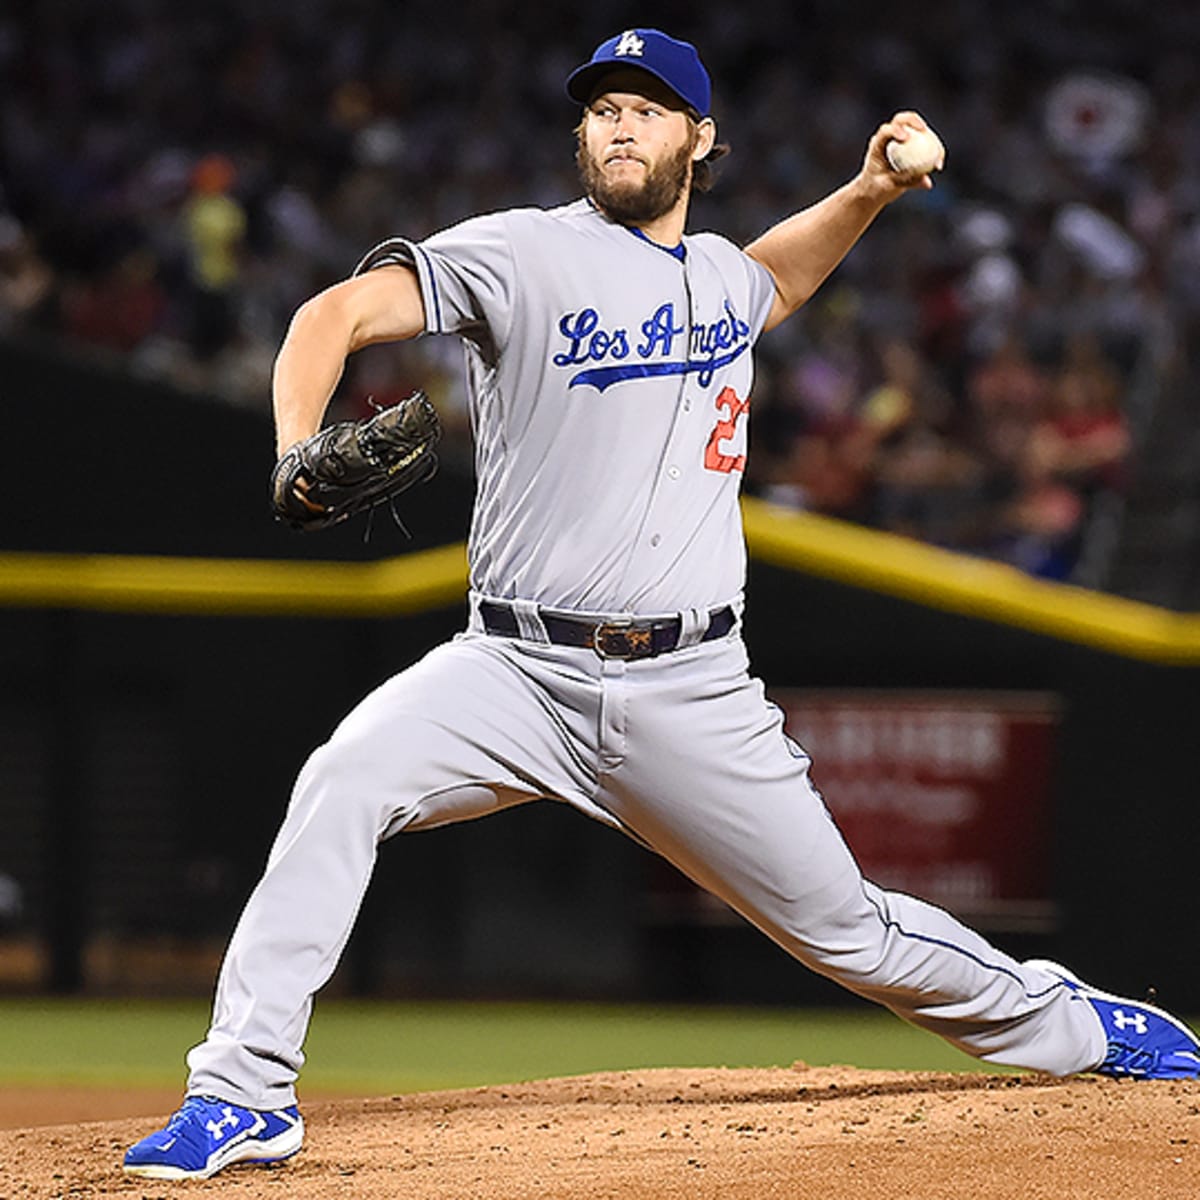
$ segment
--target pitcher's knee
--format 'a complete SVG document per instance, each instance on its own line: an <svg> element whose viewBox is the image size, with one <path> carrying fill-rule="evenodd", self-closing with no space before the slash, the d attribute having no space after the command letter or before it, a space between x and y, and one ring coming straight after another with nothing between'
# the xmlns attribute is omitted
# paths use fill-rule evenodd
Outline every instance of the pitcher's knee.
<svg viewBox="0 0 1200 1200"><path fill-rule="evenodd" d="M378 832L395 817L399 789L389 786L386 778L364 760L363 748L352 739L333 738L312 753L297 778L288 812L288 821L320 822L325 818L341 824L353 823L359 817Z"/></svg>

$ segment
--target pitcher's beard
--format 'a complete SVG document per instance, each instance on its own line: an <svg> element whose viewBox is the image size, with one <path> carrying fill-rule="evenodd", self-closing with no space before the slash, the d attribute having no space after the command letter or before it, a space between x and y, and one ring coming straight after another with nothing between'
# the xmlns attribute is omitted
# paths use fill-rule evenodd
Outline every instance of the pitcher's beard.
<svg viewBox="0 0 1200 1200"><path fill-rule="evenodd" d="M581 141L576 156L581 180L586 193L603 212L618 223L636 225L654 221L670 212L679 201L689 183L692 147L686 145L647 172L642 183L615 182L606 177L600 164Z"/></svg>

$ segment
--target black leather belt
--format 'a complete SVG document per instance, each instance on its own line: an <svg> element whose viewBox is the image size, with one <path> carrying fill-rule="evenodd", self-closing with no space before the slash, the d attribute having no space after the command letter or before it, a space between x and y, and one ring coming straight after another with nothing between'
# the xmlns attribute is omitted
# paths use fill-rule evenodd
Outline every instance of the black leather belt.
<svg viewBox="0 0 1200 1200"><path fill-rule="evenodd" d="M627 659L645 659L675 650L678 646L683 623L679 617L650 620L625 619L600 622L591 619L541 611L539 616L551 644L593 649L602 658ZM521 638L516 612L505 604L482 600L479 605L479 612L486 632L497 636ZM729 605L711 612L708 626L699 641L706 642L725 636L733 627L737 618Z"/></svg>

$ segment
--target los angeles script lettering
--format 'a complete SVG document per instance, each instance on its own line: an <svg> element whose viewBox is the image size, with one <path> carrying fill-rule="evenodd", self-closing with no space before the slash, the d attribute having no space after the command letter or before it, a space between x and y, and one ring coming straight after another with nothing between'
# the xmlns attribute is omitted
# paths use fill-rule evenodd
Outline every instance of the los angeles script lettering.
<svg viewBox="0 0 1200 1200"><path fill-rule="evenodd" d="M751 328L736 315L727 299L724 304L725 315L712 322L693 324L684 339L685 324L676 318L674 305L670 302L663 303L642 323L633 338L625 327L606 328L598 311L590 307L566 314L558 321L558 330L567 342L567 348L554 355L553 362L560 367L628 359L631 353L642 359L669 359L686 349L687 360L702 367L748 339ZM710 381L712 373L700 369L699 380L703 385Z"/></svg>

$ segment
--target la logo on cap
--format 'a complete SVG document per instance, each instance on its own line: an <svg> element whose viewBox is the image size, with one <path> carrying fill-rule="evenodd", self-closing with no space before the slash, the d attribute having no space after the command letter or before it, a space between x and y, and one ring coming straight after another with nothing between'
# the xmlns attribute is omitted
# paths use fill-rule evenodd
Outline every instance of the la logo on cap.
<svg viewBox="0 0 1200 1200"><path fill-rule="evenodd" d="M613 52L615 56L642 56L644 48L644 40L637 34L636 30L627 30L622 34L618 44Z"/></svg>

